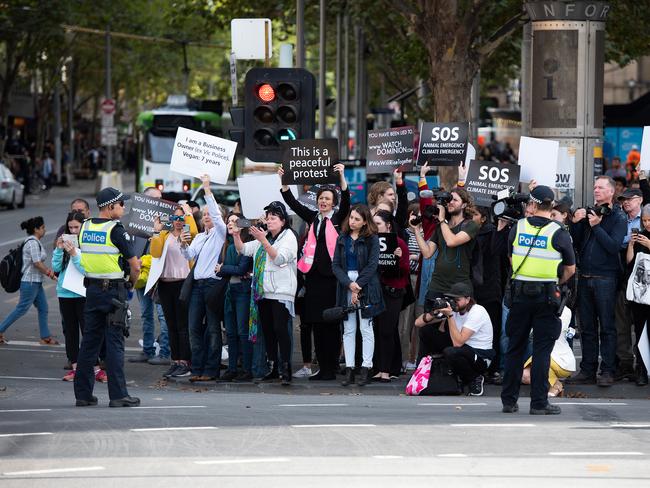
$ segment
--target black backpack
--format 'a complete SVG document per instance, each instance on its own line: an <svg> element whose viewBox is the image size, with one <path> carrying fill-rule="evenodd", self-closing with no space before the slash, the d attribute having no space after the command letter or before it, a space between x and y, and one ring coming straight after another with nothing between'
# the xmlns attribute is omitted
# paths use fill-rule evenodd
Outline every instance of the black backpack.
<svg viewBox="0 0 650 488"><path fill-rule="evenodd" d="M10 250L8 254L0 262L0 285L9 293L13 293L19 290L22 278L23 256L23 249L28 239L19 246Z"/></svg>

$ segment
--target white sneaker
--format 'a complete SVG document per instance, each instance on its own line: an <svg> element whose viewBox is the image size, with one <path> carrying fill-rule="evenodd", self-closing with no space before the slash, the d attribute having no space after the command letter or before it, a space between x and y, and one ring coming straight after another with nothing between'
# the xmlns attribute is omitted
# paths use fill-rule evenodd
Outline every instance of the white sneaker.
<svg viewBox="0 0 650 488"><path fill-rule="evenodd" d="M413 362L406 362L405 369L408 371L412 371L416 369L417 367L417 365Z"/></svg>
<svg viewBox="0 0 650 488"><path fill-rule="evenodd" d="M310 368L304 367L294 373L292 377L299 378L304 378L308 377L312 375L312 372Z"/></svg>

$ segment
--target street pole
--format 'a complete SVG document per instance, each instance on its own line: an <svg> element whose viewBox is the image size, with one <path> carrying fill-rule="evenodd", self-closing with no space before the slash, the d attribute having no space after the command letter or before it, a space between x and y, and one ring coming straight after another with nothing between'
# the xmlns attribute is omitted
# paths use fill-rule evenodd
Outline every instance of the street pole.
<svg viewBox="0 0 650 488"><path fill-rule="evenodd" d="M304 20L305 0L297 0L296 7L296 68L305 68L305 49L304 26Z"/></svg>
<svg viewBox="0 0 650 488"><path fill-rule="evenodd" d="M341 51L342 21L342 15L339 11L337 15L336 28L336 50L335 83L336 98L335 113L335 121L336 132L335 137L337 138L339 145L339 154L341 154L341 142L342 138L341 123L342 123L341 118L342 112L341 107L342 95L341 88L342 90L341 77Z"/></svg>
<svg viewBox="0 0 650 488"><path fill-rule="evenodd" d="M66 166L66 183L69 184L70 180L72 166L75 160L74 122L74 81L73 74L74 62L72 57L70 57L68 72L68 138L69 144L68 155L69 153L68 162Z"/></svg>
<svg viewBox="0 0 650 488"><path fill-rule="evenodd" d="M56 176L56 182L61 183L61 172L62 166L61 162L62 158L61 137L62 131L61 110L60 95L60 74L59 78L56 82L54 89L54 99L53 103L54 115L54 139L55 155L54 153L55 165L54 169Z"/></svg>
<svg viewBox="0 0 650 488"><path fill-rule="evenodd" d="M479 68L474 78L471 91L471 120L470 135L471 143L478 147L477 141L478 139L478 130L480 122L480 81L481 77Z"/></svg>
<svg viewBox="0 0 650 488"><path fill-rule="evenodd" d="M105 56L105 96L107 100L112 99L111 88L111 43L110 26L107 26L105 48L106 49ZM106 145L106 172L109 173L112 171L113 155L113 147L110 145Z"/></svg>
<svg viewBox="0 0 650 488"><path fill-rule="evenodd" d="M348 159L349 154L348 149L349 125L349 103L350 99L349 80L349 15L345 13L343 21L343 34L344 38L343 59L343 88L342 93L343 97L342 118L341 131L342 129L342 141L340 141L342 149L341 154L341 159Z"/></svg>
<svg viewBox="0 0 650 488"><path fill-rule="evenodd" d="M319 65L319 121L318 125L319 137L322 139L326 137L326 81L326 0L320 0L320 33Z"/></svg>
<svg viewBox="0 0 650 488"><path fill-rule="evenodd" d="M363 54L364 50L364 34L360 25L355 26L356 48L355 73L355 100L356 104L355 113L355 154L359 160L365 153L365 139L366 125L364 105L364 95L365 91Z"/></svg>

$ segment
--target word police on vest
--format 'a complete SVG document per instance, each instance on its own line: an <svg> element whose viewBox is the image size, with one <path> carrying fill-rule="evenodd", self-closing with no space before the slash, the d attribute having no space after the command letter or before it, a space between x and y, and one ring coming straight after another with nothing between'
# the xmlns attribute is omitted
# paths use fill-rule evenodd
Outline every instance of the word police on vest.
<svg viewBox="0 0 650 488"><path fill-rule="evenodd" d="M526 234L519 234L518 245L523 246L544 249L546 249L547 245L547 237L543 236L539 236L535 237L534 235Z"/></svg>
<svg viewBox="0 0 650 488"><path fill-rule="evenodd" d="M102 245L106 244L106 232L90 231L85 231L82 236L82 243L95 244L102 244Z"/></svg>

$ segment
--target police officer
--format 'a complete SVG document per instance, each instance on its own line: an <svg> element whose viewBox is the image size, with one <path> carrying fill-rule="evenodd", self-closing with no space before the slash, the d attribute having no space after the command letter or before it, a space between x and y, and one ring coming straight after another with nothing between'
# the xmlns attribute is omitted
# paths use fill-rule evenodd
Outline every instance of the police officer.
<svg viewBox="0 0 650 488"><path fill-rule="evenodd" d="M94 383L93 367L96 362L102 341L106 343L106 362L110 407L125 407L138 406L140 402L139 398L130 397L127 391L124 370L124 350L125 314L128 291L139 277L140 265L134 253L132 240L119 220L124 212L124 202L130 198L115 188L108 187L101 190L96 197L100 217L87 220L83 223L79 237L82 265L86 272L85 328L79 354L74 386L76 405L80 407L97 405L98 399L92 395ZM129 273L129 279L124 278L126 269Z"/></svg>
<svg viewBox="0 0 650 488"><path fill-rule="evenodd" d="M575 256L569 233L557 222L550 219L554 196L553 190L545 186L537 186L531 192L527 208L528 217L518 221L509 234L509 244L512 267L511 298L512 302L506 325L506 332L509 339L509 344L505 360L505 373L501 396L504 414L518 412L518 399L525 354L531 328L533 332L533 347L531 377L531 395L530 414L537 415L560 414L561 408L548 402L548 374L552 348L561 331L561 323L559 317L560 295L558 284L564 284L575 272Z"/></svg>

